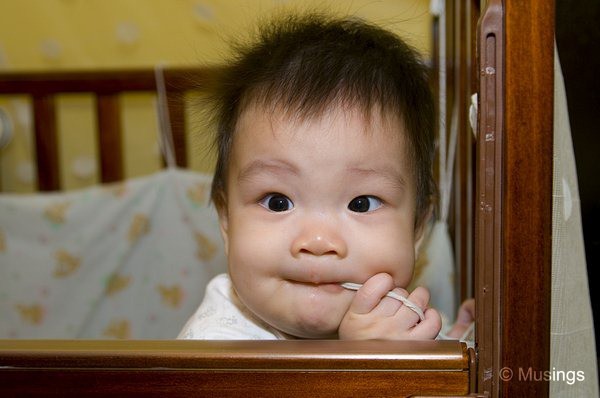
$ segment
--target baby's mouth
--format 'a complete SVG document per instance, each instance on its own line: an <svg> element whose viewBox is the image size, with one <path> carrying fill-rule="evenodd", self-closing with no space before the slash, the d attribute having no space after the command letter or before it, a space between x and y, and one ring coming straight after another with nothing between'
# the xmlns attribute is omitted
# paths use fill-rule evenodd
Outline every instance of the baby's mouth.
<svg viewBox="0 0 600 398"><path fill-rule="evenodd" d="M292 281L292 283L307 286L305 287L313 288L333 293L337 293L341 292L345 290L339 282L327 282L317 283L298 281Z"/></svg>
<svg viewBox="0 0 600 398"><path fill-rule="evenodd" d="M338 283L323 283L325 284L321 284L315 285L320 289L324 290L331 293L338 293L344 291L344 288Z"/></svg>

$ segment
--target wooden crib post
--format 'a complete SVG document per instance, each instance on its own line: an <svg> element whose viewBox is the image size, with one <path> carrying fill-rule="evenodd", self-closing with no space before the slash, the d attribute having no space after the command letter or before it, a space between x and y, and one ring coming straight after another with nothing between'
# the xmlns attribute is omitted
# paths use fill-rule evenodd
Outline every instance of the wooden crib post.
<svg viewBox="0 0 600 398"><path fill-rule="evenodd" d="M554 67L554 1L524 2L514 0L506 2L505 51L505 82L506 86L505 109L505 121L506 141L504 167L509 171L504 182L503 252L502 305L503 313L502 336L502 367L507 367L516 372L521 369L550 370L550 353L552 226ZM549 381L529 382L516 378L511 382L501 384L501 394L506 397L525 396L548 396Z"/></svg>
<svg viewBox="0 0 600 398"><path fill-rule="evenodd" d="M43 191L51 191L60 189L60 170L57 129L56 120L56 108L54 96L46 94L33 95L34 126L37 172L38 190Z"/></svg>
<svg viewBox="0 0 600 398"><path fill-rule="evenodd" d="M479 70L480 76L477 168L475 257L478 376L477 392L494 397L548 396L548 378L534 379L526 374L549 371L550 355L550 333L552 201L553 123L553 59L554 1L524 2L512 0L490 0L481 19L479 42Z"/></svg>
<svg viewBox="0 0 600 398"><path fill-rule="evenodd" d="M99 161L101 178L101 182L108 183L119 181L123 179L123 162L121 136L121 126L119 100L118 95L114 94L98 94L96 98L97 118L97 137L99 152Z"/></svg>

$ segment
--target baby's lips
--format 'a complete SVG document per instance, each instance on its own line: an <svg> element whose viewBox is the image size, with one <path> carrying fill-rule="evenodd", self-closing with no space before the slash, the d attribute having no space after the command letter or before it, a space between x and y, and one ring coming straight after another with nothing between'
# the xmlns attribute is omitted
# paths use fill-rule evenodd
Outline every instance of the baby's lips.
<svg viewBox="0 0 600 398"><path fill-rule="evenodd" d="M308 265L301 264L289 267L282 272L282 278L294 282L310 284L339 284L350 279L349 275L341 275L339 271L340 265L331 265L323 263L324 264Z"/></svg>

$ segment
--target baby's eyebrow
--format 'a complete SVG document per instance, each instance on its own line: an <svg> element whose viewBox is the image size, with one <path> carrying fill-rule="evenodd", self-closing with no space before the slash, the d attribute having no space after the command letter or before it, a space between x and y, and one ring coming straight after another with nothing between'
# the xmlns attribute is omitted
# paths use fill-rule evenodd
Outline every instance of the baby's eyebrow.
<svg viewBox="0 0 600 398"><path fill-rule="evenodd" d="M387 167L367 168L356 166L346 168L348 172L358 174L364 177L381 177L387 180L394 185L396 185L400 188L406 187L406 180L402 174L392 167Z"/></svg>
<svg viewBox="0 0 600 398"><path fill-rule="evenodd" d="M241 169L238 175L238 181L247 180L258 174L265 172L276 174L291 174L296 176L301 174L296 166L286 160L276 159L262 160L264 159L256 159Z"/></svg>

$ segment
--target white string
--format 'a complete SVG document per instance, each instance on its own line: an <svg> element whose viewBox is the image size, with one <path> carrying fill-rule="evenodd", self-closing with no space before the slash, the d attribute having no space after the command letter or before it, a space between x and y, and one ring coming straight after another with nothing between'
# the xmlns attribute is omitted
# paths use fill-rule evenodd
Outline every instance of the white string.
<svg viewBox="0 0 600 398"><path fill-rule="evenodd" d="M446 91L446 71L446 13L444 1L437 1L436 5L439 21L439 64L438 83L439 123L438 127L439 141L439 179L440 191L442 196L440 202L440 213L443 222L447 220L442 214L447 213L445 202L449 201L446 174L447 159L446 158L447 151L446 132Z"/></svg>
<svg viewBox="0 0 600 398"><path fill-rule="evenodd" d="M446 136L447 114L446 109L447 85L446 42L446 13L444 1L440 0L432 0L430 4L430 12L439 19L439 56L438 93L439 123L438 127L439 145L439 169L440 207L439 212L441 221L447 223L450 204L450 197L452 187L458 129L457 121L458 111L458 103L455 92L454 104L451 116L450 141L448 146Z"/></svg>
<svg viewBox="0 0 600 398"><path fill-rule="evenodd" d="M448 150L449 150L445 172L446 173L445 180L444 191L441 192L441 221L447 222L450 205L450 198L453 180L453 172L455 164L455 159L458 131L458 101L455 99L451 117L450 140Z"/></svg>
<svg viewBox="0 0 600 398"><path fill-rule="evenodd" d="M425 320L424 314L421 308L408 299L396 293L397 292L390 291L385 295L402 302L406 306L415 312L419 317L421 321ZM341 284L343 288L351 290L359 290L362 284L354 283L350 282L346 282Z"/></svg>
<svg viewBox="0 0 600 398"><path fill-rule="evenodd" d="M159 144L167 165L170 168L176 168L176 161L174 151L174 145L168 106L166 88L164 76L164 69L162 65L156 65L154 69L157 93L157 111L159 127Z"/></svg>

